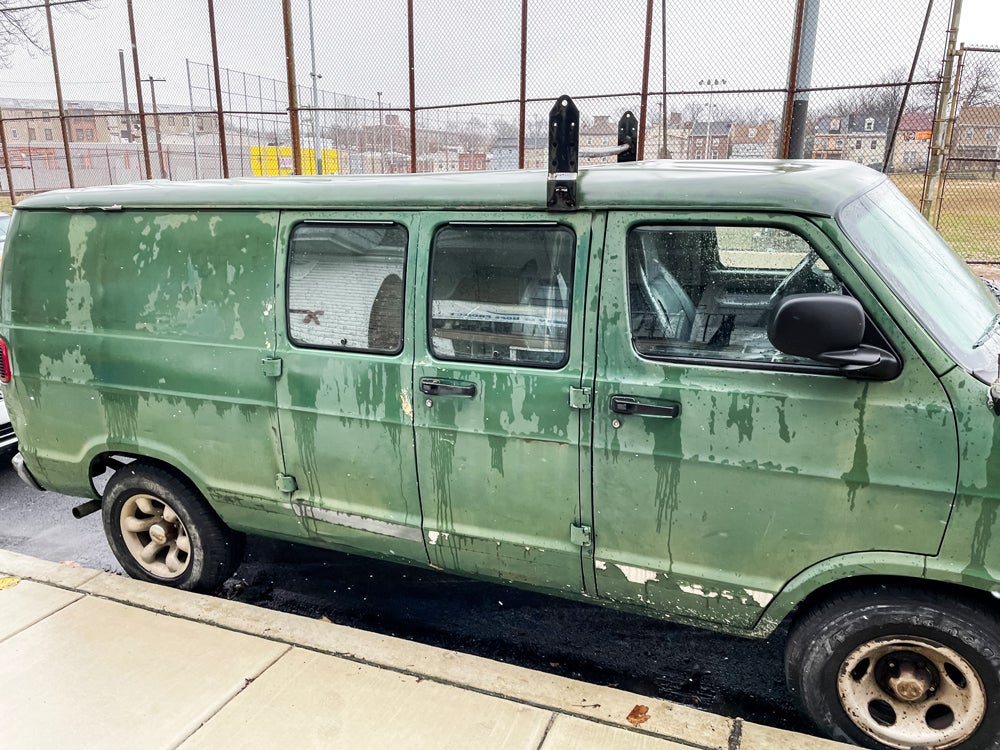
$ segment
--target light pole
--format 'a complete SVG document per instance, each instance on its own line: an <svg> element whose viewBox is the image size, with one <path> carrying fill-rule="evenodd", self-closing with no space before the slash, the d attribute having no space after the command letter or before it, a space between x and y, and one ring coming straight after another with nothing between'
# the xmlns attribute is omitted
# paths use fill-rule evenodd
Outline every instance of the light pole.
<svg viewBox="0 0 1000 750"><path fill-rule="evenodd" d="M706 79L699 81L699 85L708 87L709 91L708 106L708 125L706 135L704 154L703 158L707 160L709 157L709 142L711 138L712 121L713 117L712 112L712 99L714 88L720 85L724 85L727 83L725 79Z"/></svg>
<svg viewBox="0 0 1000 750"><path fill-rule="evenodd" d="M318 79L322 77L316 70L316 62L313 21L312 0L308 0L309 33L311 61L312 95L312 135L315 166L315 173L318 175L322 174L322 158L319 143L319 135L317 125L318 109Z"/></svg>
<svg viewBox="0 0 1000 750"><path fill-rule="evenodd" d="M662 0L661 5L661 32L662 60L662 86L661 105L662 111L661 116L662 142L659 155L660 158L670 158L670 152L667 145L668 128L667 117L666 94L666 64L667 60L666 45L666 0Z"/></svg>
<svg viewBox="0 0 1000 750"><path fill-rule="evenodd" d="M156 102L155 91L155 82L165 82L166 79L157 79L151 75L145 80L150 84L153 113L154 115L154 126L156 134L156 139L157 149L160 166L161 178L167 178L166 170L162 145L162 138L161 125Z"/></svg>
<svg viewBox="0 0 1000 750"><path fill-rule="evenodd" d="M384 140L383 120L382 99L381 101L382 91L377 92L378 101L379 121L379 125L378 129L379 137L381 164L381 172L385 174L385 163Z"/></svg>

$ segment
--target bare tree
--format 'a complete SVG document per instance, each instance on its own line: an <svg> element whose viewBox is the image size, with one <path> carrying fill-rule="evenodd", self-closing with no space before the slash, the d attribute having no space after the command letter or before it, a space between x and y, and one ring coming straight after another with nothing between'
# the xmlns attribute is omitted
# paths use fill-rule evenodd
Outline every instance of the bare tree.
<svg viewBox="0 0 1000 750"><path fill-rule="evenodd" d="M964 64L961 76L960 91L960 97L966 107L997 106L1000 102L1000 83L997 66L987 64L992 61L981 58L969 64Z"/></svg>
<svg viewBox="0 0 1000 750"><path fill-rule="evenodd" d="M48 50L45 16L46 0L0 0L0 66L9 68L12 54L18 49L26 49L29 54L46 54ZM70 5L52 5L53 12L80 12L96 6L98 0L86 0Z"/></svg>

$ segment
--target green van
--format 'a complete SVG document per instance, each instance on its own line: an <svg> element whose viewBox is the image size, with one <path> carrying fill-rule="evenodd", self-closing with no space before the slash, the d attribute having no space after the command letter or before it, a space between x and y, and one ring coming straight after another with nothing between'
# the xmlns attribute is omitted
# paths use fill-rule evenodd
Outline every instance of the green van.
<svg viewBox="0 0 1000 750"><path fill-rule="evenodd" d="M130 576L187 589L212 591L240 564L243 533L270 536L494 580L732 633L761 638L790 620L786 677L806 712L829 736L877 748L987 748L1000 743L1000 538L994 544L1000 492L1000 399L990 395L1000 351L1000 305L883 175L847 162L718 162L619 163L559 176L557 206L545 172L262 179L145 184L45 193L17 205L0 270L0 382L20 444L15 466L23 479L38 488L89 498L76 512L101 511L110 546Z"/></svg>

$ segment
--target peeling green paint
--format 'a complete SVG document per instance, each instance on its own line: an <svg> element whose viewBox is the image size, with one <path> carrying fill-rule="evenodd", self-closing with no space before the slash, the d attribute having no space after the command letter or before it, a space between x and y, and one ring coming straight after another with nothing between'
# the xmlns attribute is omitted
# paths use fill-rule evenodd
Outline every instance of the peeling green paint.
<svg viewBox="0 0 1000 750"><path fill-rule="evenodd" d="M868 450L865 437L865 415L869 385L867 382L855 404L857 411L857 431L853 461L852 465L849 471L842 475L848 489L848 497L850 510L854 512L858 490L869 487L870 479L868 472Z"/></svg>

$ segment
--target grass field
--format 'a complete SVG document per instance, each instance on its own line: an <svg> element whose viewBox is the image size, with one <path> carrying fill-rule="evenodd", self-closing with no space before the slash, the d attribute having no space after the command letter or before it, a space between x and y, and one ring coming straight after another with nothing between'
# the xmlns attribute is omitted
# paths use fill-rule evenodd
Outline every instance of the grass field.
<svg viewBox="0 0 1000 750"><path fill-rule="evenodd" d="M993 263L1000 262L1000 180L958 180L953 178L946 181L938 226L938 230L954 249L968 261ZM892 175L892 180L909 199L919 208L923 184L923 174ZM933 224L936 217L932 217Z"/></svg>

